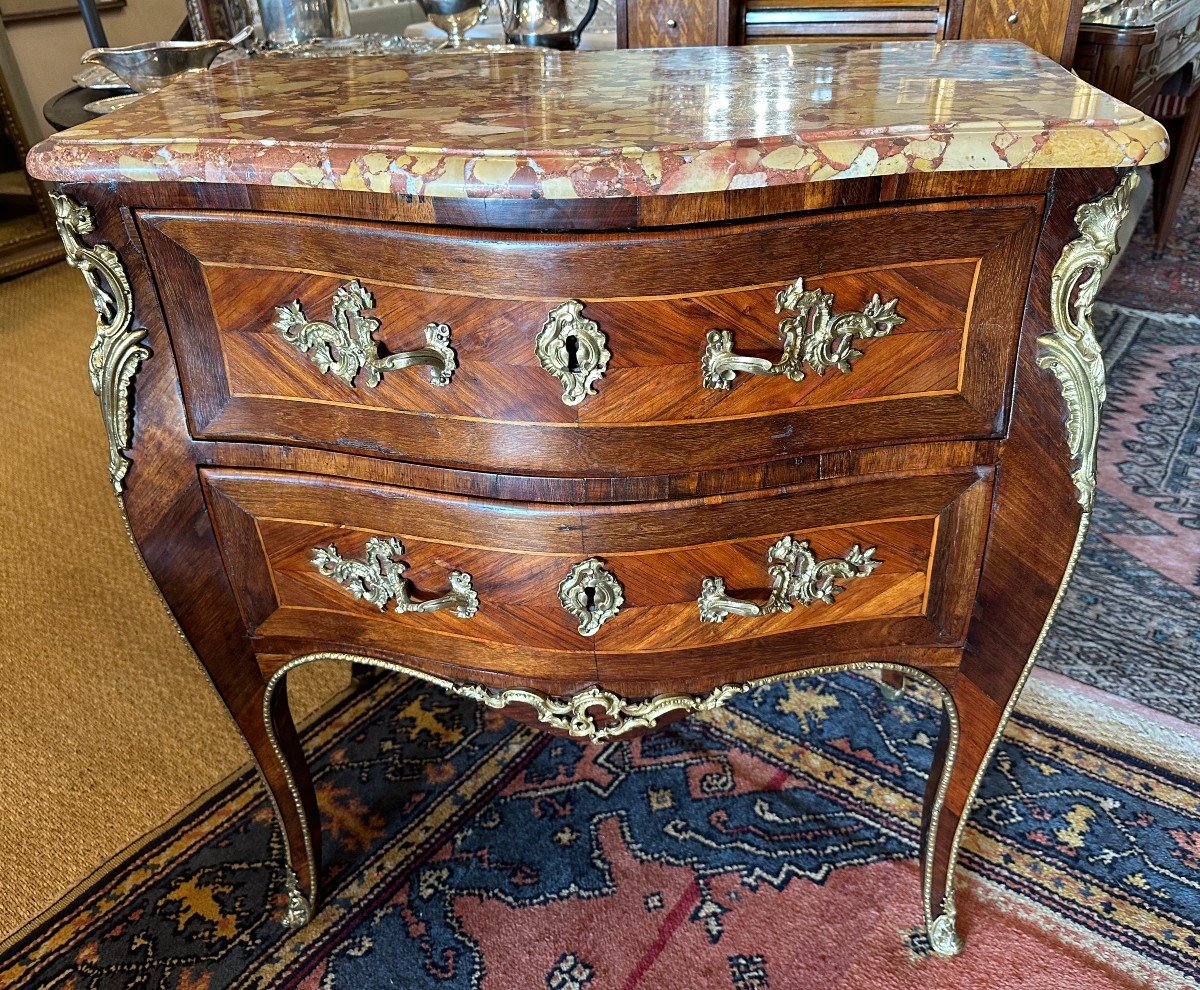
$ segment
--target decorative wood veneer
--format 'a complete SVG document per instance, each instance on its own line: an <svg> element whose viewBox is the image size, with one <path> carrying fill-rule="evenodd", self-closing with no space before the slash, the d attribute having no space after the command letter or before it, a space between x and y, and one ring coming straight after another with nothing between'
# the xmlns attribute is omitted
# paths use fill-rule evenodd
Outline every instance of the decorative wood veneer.
<svg viewBox="0 0 1200 990"><path fill-rule="evenodd" d="M452 654L476 669L496 669L527 681L544 675L545 653L567 653L559 662L569 670L581 652L592 653L597 665L587 671L608 686L624 674L606 665L608 655L658 654L681 677L685 669L664 654L704 655L689 675L696 690L709 690L738 675L729 663L727 648L834 624L920 616L938 641L961 642L969 599L947 599L942 589L954 569L973 571L982 552L982 528L968 538L956 530L963 520L977 520L985 512L991 486L974 470L813 490L802 486L679 502L580 507L482 501L434 493L339 482L320 476L256 474L202 470L225 562L252 636L288 636L322 622L357 640L365 636L407 656L436 662ZM768 546L787 534L809 541L819 557L840 557L852 546L873 547L881 565L866 579L850 582L836 600L757 619L732 618L718 624L700 622L697 599L704 577L720 575L735 594L761 598L769 588L764 559ZM400 614L359 601L312 566L313 549L334 544L345 558L362 558L366 540L381 534L402 540L410 581L426 598L442 594L449 571L469 572L480 601L478 614L466 621L449 612ZM559 605L558 586L576 561L598 556L625 586L619 621L604 625L585 649L572 616ZM790 668L803 664L805 644L773 643Z"/></svg>
<svg viewBox="0 0 1200 990"><path fill-rule="evenodd" d="M97 219L88 242L112 245L125 268L149 355L137 370L125 492L130 530L156 582L255 754L278 808L293 873L293 922L320 898L319 809L286 702L286 670L312 656L355 656L404 668L489 704L541 697L541 714L563 728L575 697L585 731L613 730L594 705L617 698L618 721L655 696L682 692L691 707L758 679L825 667L883 664L943 689L949 705L926 796L923 903L934 946L955 952L953 878L957 837L977 782L1069 568L1083 511L1058 380L1038 363L1042 338L1065 327L1051 312L1051 272L1079 232L1075 210L1112 187L1111 171L851 179L820 189L768 189L649 202L519 204L415 202L337 192L140 183L66 187ZM706 394L699 381L700 322L730 322L740 349L777 352L766 302L797 274L836 293L838 308L863 304L871 292L900 296L905 325L865 344L853 369L795 383L742 377L729 393ZM305 355L287 353L262 321L297 294L321 318L337 283L360 277L375 295L388 348L411 348L430 305L456 293L460 367L447 389L431 389L420 367L387 377L378 390L350 390L318 373ZM765 600L765 551L782 533L809 539L820 554L840 555L853 543L877 547L879 569L846 585L834 602L709 625L695 621L696 581L722 575L731 595ZM402 538L418 598L443 594L450 569L469 570L482 601L476 617L381 613L311 568L311 548L335 542L346 557L359 556L371 534ZM596 394L571 411L535 375L527 353L538 305L576 297L605 322L614 359ZM552 597L570 564L600 556L625 586L622 610L588 638ZM534 710L517 703L504 710L528 719ZM497 372L472 370L485 354ZM475 404L494 419L464 416Z"/></svg>
<svg viewBox="0 0 1200 990"><path fill-rule="evenodd" d="M438 464L538 473L619 475L698 468L840 447L851 434L859 444L999 434L1013 357L1021 300L1007 289L1026 279L1039 211L1035 199L956 202L679 231L584 235L518 234L486 241L459 233L261 215L140 214L152 258L171 269L179 288L165 299L194 435L214 439L260 439L336 448ZM698 388L707 332L731 328L738 353L778 356L781 347L775 294L797 278L834 296L835 312L860 310L875 296L895 300L903 322L887 335L855 342L863 354L850 373L808 370L804 381L744 376L727 391ZM448 324L459 365L449 387L433 388L420 367L386 374L378 387L351 386L318 368L274 329L275 308L299 300L310 319L328 319L335 291L355 277L372 293L382 349L395 352L422 345L421 328L431 322ZM560 382L540 368L533 342L551 308L576 298L606 336L611 358L595 394L576 406L563 405ZM323 244L339 246L317 265Z"/></svg>

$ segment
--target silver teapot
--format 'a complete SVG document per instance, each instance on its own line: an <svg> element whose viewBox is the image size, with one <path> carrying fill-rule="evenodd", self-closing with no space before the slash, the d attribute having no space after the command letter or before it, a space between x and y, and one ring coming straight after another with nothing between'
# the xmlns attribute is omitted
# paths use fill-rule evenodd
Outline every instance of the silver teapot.
<svg viewBox="0 0 1200 990"><path fill-rule="evenodd" d="M581 34L596 12L598 0L590 0L583 16L573 23L567 7L567 0L497 0L506 40L514 45L539 46L562 50L571 50L578 47Z"/></svg>

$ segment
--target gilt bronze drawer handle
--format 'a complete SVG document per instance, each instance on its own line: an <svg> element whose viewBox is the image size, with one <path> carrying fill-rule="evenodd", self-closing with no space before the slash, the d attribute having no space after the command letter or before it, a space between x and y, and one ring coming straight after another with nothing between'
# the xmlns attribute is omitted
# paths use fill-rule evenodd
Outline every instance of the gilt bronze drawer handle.
<svg viewBox="0 0 1200 990"><path fill-rule="evenodd" d="M561 382L563 404L578 405L589 395L596 395L596 383L602 378L611 355L606 346L606 337L596 322L583 316L584 304L576 300L570 300L551 310L535 341L535 351L542 368Z"/></svg>
<svg viewBox="0 0 1200 990"><path fill-rule="evenodd" d="M600 559L592 557L575 565L559 587L559 597L563 607L579 620L578 630L581 635L593 637L605 622L617 615L624 601L622 584L606 567Z"/></svg>
<svg viewBox="0 0 1200 990"><path fill-rule="evenodd" d="M704 578L698 602L701 622L723 622L728 615L752 617L791 611L795 602L808 607L818 601L831 605L844 588L835 581L862 578L871 574L882 562L874 558L875 548L861 549L856 543L843 557L819 560L807 541L797 541L790 535L780 539L766 552L767 570L772 589L766 603L760 604L726 596L724 579L717 577Z"/></svg>
<svg viewBox="0 0 1200 990"><path fill-rule="evenodd" d="M710 330L701 363L703 387L728 391L738 371L756 375L783 375L793 381L803 381L806 362L819 376L832 367L849 373L853 363L863 353L851 346L854 339L885 336L905 319L896 314L897 298L884 303L876 293L862 312L833 313L834 296L819 289L805 290L802 277L776 295L776 313L787 311L796 314L780 320L779 331L783 349L779 362L734 353L732 330Z"/></svg>
<svg viewBox="0 0 1200 990"><path fill-rule="evenodd" d="M477 613L479 602L469 574L453 571L448 579L452 590L443 597L418 602L412 598L409 580L402 576L408 565L401 560L404 549L399 539L372 537L365 545L365 561L349 560L342 557L334 545L312 549L312 562L318 572L344 585L356 598L370 602L383 611L388 603L394 600L396 613L431 612L453 608L460 618L469 619Z"/></svg>
<svg viewBox="0 0 1200 990"><path fill-rule="evenodd" d="M427 343L423 348L382 356L373 334L382 326L380 321L362 313L374 308L374 298L357 279L338 288L332 299L333 322L308 320L298 299L276 309L277 318L274 325L286 341L307 354L322 373L332 373L352 387L360 373L364 376L366 386L373 388L381 383L383 372L417 366L428 366L431 384L439 387L448 385L456 367L456 357L450 346L451 333L449 325L431 322L423 329Z"/></svg>

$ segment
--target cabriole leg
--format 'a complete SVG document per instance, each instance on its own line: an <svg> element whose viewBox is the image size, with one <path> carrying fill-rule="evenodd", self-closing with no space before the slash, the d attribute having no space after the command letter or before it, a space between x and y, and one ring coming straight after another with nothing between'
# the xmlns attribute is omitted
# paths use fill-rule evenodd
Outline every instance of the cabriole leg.
<svg viewBox="0 0 1200 990"><path fill-rule="evenodd" d="M259 766L275 806L276 816L284 836L288 862L287 886L288 902L283 924L295 928L307 924L317 904L321 864L321 844L320 821L313 784L288 704L286 680L282 680L275 688L268 704L264 704L264 690L260 687L254 711L246 713L249 725L241 726L248 739L254 734L262 740L254 746Z"/></svg>
<svg viewBox="0 0 1200 990"><path fill-rule="evenodd" d="M972 763L963 752L962 731L958 699L943 689L941 727L926 785L923 804L920 857L922 884L922 906L930 946L938 955L951 956L961 951L962 943L955 929L955 916L952 887L947 884L945 871L938 868L939 857L948 851L952 842L956 818L946 811L954 781L968 771L966 765Z"/></svg>
<svg viewBox="0 0 1200 990"><path fill-rule="evenodd" d="M53 196L57 225L70 264L81 272L92 296L98 322L88 368L107 431L111 483L121 501L128 533L178 627L193 648L246 741L268 787L283 829L290 862L288 924L303 924L315 902L319 869L319 839L315 795L282 690L272 705L270 733L262 705L266 685L238 610L217 545L194 463L171 350L138 242L131 241L118 204L101 189L90 189L88 205L59 192ZM156 450L156 455L142 460L142 450Z"/></svg>
<svg viewBox="0 0 1200 990"><path fill-rule="evenodd" d="M963 720L959 755L949 774L945 803L931 816L935 839L923 853L932 882L931 946L940 954L954 954L962 945L955 931L954 885L956 861L971 806L1021 690L1044 641L1081 552L1094 499L1096 442L1105 390L1103 361L1090 316L1102 272L1116 252L1116 235L1137 182L1136 172L1128 173L1112 193L1073 209L1071 205L1089 197L1091 177L1067 178L1043 239L1040 269L1051 275L1035 281L1031 298L1035 311L1027 319L1052 331L1023 341L1016 384L1024 399L1014 414L996 492L996 510L961 668L953 685L954 702ZM1066 427L1048 430L1045 424L1060 422Z"/></svg>

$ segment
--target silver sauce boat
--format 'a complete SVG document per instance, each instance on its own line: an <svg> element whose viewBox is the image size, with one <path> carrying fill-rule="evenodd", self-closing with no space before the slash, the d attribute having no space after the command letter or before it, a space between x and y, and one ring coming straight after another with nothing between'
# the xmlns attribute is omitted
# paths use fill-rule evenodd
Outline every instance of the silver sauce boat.
<svg viewBox="0 0 1200 990"><path fill-rule="evenodd" d="M120 78L129 88L139 93L154 92L187 75L207 70L217 56L236 47L251 33L246 29L230 40L215 40L186 42L172 41L152 42L124 47L90 49L83 54L80 62L102 64Z"/></svg>

